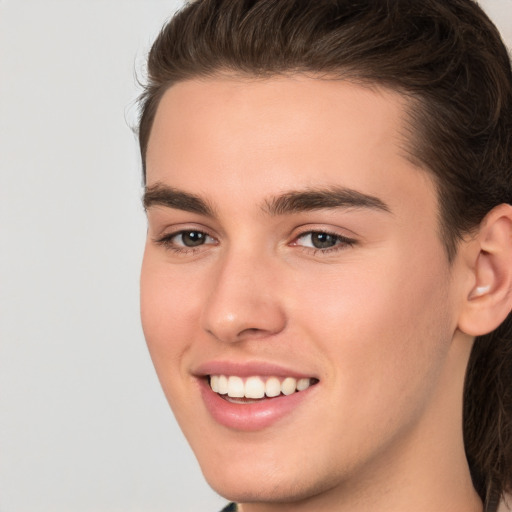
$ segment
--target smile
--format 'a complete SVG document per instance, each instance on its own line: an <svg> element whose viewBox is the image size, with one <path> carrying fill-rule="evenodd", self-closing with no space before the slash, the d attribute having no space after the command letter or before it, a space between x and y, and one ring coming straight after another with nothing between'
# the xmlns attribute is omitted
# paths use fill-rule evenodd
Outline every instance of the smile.
<svg viewBox="0 0 512 512"><path fill-rule="evenodd" d="M211 375L209 379L211 389L216 393L223 395L227 398L240 398L251 399L274 398L281 395L288 396L294 393L306 390L312 385L316 383L318 379L306 378L297 379L293 377L287 377L283 379L273 376L264 379L258 376L251 376L245 379L239 376Z"/></svg>
<svg viewBox="0 0 512 512"><path fill-rule="evenodd" d="M204 404L212 419L217 423L230 429L241 431L256 431L266 429L283 421L289 421L303 410L302 404L311 402L313 396L318 396L319 388L319 379L302 375L291 376L288 372L278 369L274 372L269 369L273 366L264 365L257 368L253 366L243 366L239 367L240 371L235 371L238 365L229 365L221 364L222 368L208 372L205 376L197 379ZM231 366L231 371L226 371Z"/></svg>

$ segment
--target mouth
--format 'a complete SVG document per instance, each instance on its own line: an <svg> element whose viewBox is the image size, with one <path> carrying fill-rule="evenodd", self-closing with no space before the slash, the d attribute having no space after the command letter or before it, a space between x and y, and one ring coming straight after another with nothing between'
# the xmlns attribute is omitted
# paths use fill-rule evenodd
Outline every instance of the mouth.
<svg viewBox="0 0 512 512"><path fill-rule="evenodd" d="M242 404L247 404L258 402L283 396L289 396L306 390L319 382L317 378L304 378L268 376L269 377L251 376L245 378L234 375L209 375L208 380L211 390L225 400L231 403Z"/></svg>
<svg viewBox="0 0 512 512"><path fill-rule="evenodd" d="M304 404L311 404L320 387L318 378L288 371L281 367L269 364L209 363L199 369L196 375L203 402L211 418L218 424L231 430L250 432L259 431L296 421L300 417L301 411L308 410Z"/></svg>

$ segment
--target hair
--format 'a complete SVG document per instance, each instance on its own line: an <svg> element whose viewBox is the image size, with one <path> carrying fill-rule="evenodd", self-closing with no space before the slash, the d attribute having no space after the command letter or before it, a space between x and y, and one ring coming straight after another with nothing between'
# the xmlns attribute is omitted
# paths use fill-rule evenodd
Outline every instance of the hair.
<svg viewBox="0 0 512 512"><path fill-rule="evenodd" d="M326 78L351 80L362 84L382 86L399 92L408 98L409 139L411 158L434 176L439 200L440 232L449 260L453 260L460 240L478 226L489 211L501 203L512 203L512 74L509 56L496 28L478 5L470 0L199 0L184 6L163 29L153 45L148 58L148 81L140 100L141 110L139 136L144 176L146 153L153 122L160 100L168 88L179 81L216 76L224 73L257 78L304 73ZM488 505L497 501L502 493L512 491L512 313L493 333L477 337L469 360L464 393L464 435L466 452L476 490Z"/></svg>

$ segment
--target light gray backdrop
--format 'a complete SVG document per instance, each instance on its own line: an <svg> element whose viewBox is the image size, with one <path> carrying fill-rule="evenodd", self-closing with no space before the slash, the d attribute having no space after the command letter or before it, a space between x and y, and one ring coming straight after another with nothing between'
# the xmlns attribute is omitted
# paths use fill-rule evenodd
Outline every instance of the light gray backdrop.
<svg viewBox="0 0 512 512"><path fill-rule="evenodd" d="M182 2L175 0L0 0L0 512L216 512L224 502L206 486L194 459L170 413L151 366L140 327L138 309L138 276L145 231L145 221L140 203L141 185L137 144L128 126L136 122L135 98L140 91L134 75L142 72L145 54L162 23ZM512 46L512 0L484 0L483 4Z"/></svg>

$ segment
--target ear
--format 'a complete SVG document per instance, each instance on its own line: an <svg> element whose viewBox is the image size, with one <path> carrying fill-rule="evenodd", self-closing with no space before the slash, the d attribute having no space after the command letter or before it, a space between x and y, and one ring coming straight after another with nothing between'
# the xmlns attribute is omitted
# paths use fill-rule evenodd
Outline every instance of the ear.
<svg viewBox="0 0 512 512"><path fill-rule="evenodd" d="M463 332L472 336L479 336L487 334L496 329L506 318L512 309L512 205L506 204L501 204L489 212L481 223L476 234L468 245L461 249L466 252L463 257L471 271L467 283L464 301L459 319L458 327Z"/></svg>

